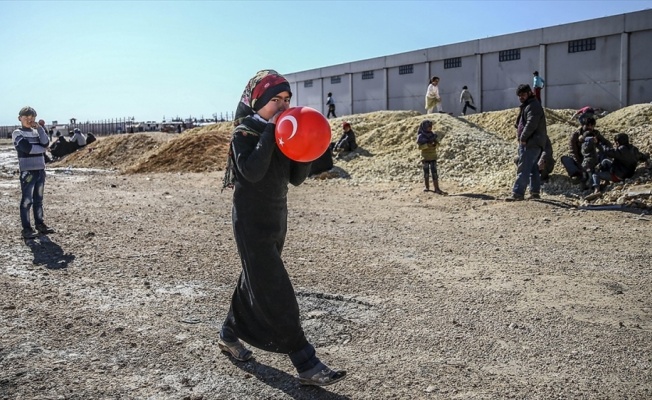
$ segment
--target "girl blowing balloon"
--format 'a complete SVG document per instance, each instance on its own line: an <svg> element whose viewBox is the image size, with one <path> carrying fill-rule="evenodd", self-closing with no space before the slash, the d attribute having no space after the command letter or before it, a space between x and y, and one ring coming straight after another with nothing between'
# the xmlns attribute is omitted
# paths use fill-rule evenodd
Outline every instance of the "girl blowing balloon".
<svg viewBox="0 0 652 400"><path fill-rule="evenodd" d="M242 341L266 351L288 354L298 373L297 377L302 384L322 386L332 384L343 379L347 372L331 370L317 358L315 350L305 337L300 321L299 309L293 288L281 257L287 230L287 201L288 183L298 186L307 178L311 164L289 160L278 148L275 139L275 123L281 112L289 108L291 96L290 86L285 78L273 70L261 70L248 82L236 111L235 124L223 187L234 187L232 215L234 234L243 269L232 297L230 308L220 333L218 347L238 361L251 360L252 352L245 347Z"/></svg>

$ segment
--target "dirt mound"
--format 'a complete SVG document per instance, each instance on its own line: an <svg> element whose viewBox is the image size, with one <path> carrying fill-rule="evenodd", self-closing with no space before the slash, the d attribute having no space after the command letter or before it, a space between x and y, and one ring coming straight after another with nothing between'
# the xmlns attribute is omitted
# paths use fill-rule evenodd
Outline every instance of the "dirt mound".
<svg viewBox="0 0 652 400"><path fill-rule="evenodd" d="M136 163L142 158L157 152L160 146L170 140L173 136L168 134L160 133L137 133L133 134L123 134L104 137L98 137L97 141L89 145L85 148L69 155L57 162L51 165L55 167L68 167L114 169L122 171Z"/></svg>
<svg viewBox="0 0 652 400"><path fill-rule="evenodd" d="M652 125L652 104L646 104L638 104L623 108L608 114L605 117L598 119L597 124L601 129L616 132L624 132L632 128L647 125Z"/></svg>
<svg viewBox="0 0 652 400"><path fill-rule="evenodd" d="M175 172L203 172L223 170L225 166L232 126L230 123L220 123L199 128L190 129L161 146L155 153L141 159L135 164L127 168L125 172L130 173Z"/></svg>
<svg viewBox="0 0 652 400"><path fill-rule="evenodd" d="M426 118L433 121L434 130L445 135L441 145L438 168L442 181L451 181L460 186L489 193L508 193L514 180L516 147L514 123L518 113L518 108L475 114L461 118L445 114L424 115L414 111L381 111L338 118L330 120L333 142L340 137L344 120L350 122L357 136L359 150L334 160L339 172L332 176L347 177L351 184L366 182L395 182L416 183L422 180L420 153L415 143L418 126ZM74 154L65 159L65 165L85 167L115 168L127 173L180 172L203 172L224 170L232 124L226 122L189 130L180 135L148 134L119 135L100 139L86 150ZM554 110L546 109L549 135L557 162L550 181L546 185L545 189L548 194L582 197L582 192L569 181L559 159L568 152L568 138L578 127L577 122L569 122L574 110L568 109ZM611 140L616 132L629 133L632 142L643 152L652 153L652 105L640 104L621 109L599 119L597 127ZM646 169L641 167L636 177L643 183L651 181Z"/></svg>

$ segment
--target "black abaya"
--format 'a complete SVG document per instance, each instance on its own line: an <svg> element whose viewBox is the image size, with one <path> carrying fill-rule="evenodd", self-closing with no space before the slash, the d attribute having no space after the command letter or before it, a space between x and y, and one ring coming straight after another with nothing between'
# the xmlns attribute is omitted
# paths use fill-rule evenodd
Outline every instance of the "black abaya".
<svg viewBox="0 0 652 400"><path fill-rule="evenodd" d="M225 324L236 336L255 347L268 351L283 353L292 353L300 350L308 343L300 323L299 309L293 288L281 257L287 229L287 184L299 185L307 178L311 163L298 163L287 158L277 147L274 136L275 125L248 117L237 130L232 143L235 183L232 214L234 234L243 268L233 295L230 309Z"/></svg>

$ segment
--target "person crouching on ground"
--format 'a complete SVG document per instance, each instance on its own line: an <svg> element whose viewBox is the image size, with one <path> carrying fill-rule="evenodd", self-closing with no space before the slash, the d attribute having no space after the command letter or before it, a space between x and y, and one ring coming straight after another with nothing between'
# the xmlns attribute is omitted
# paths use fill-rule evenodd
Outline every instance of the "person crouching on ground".
<svg viewBox="0 0 652 400"><path fill-rule="evenodd" d="M261 70L247 84L235 114L236 127L233 132L224 180L224 187L234 187L232 217L235 240L242 263L242 271L231 300L231 305L221 330L218 345L220 349L238 361L248 361L253 353L245 347L241 340L259 349L288 355L298 373L300 384L322 386L332 384L345 378L347 372L332 370L320 361L312 344L308 342L301 326L299 308L293 287L281 256L287 231L287 196L289 183L298 186L308 177L311 164L292 161L278 149L275 139L275 123L280 113L290 107L291 92L289 82L274 70Z"/></svg>
<svg viewBox="0 0 652 400"><path fill-rule="evenodd" d="M46 175L45 168L45 153L49 144L49 138L44 128L35 122L36 112L32 107L23 107L19 112L18 119L21 123L21 128L15 130L12 134L12 140L18 156L20 175L20 180L22 195L20 205L20 215L22 227L22 235L24 239L32 239L37 237L37 232L32 228L30 218L30 208L33 208L34 219L36 230L43 235L55 232L44 223L43 199Z"/></svg>
<svg viewBox="0 0 652 400"><path fill-rule="evenodd" d="M429 176L432 175L433 183L433 191L437 194L445 195L448 194L440 189L438 180L437 163L437 149L440 142L443 137L443 133L435 133L432 131L433 125L432 121L428 120L423 120L418 128L417 141L418 148L421 152L425 187L424 192L428 192L430 190L429 183Z"/></svg>
<svg viewBox="0 0 652 400"><path fill-rule="evenodd" d="M354 151L358 147L357 145L355 133L352 129L350 122L343 122L343 133L339 140L335 144L333 148L333 152L336 153Z"/></svg>
<svg viewBox="0 0 652 400"><path fill-rule="evenodd" d="M594 190L594 194L600 193L600 184L601 180L617 182L630 178L635 174L637 166L639 162L646 162L647 166L651 168L650 158L649 154L640 152L638 148L630 144L628 134L620 133L614 136L615 148L607 149L604 152L605 159L601 161L600 165L592 175L592 185Z"/></svg>

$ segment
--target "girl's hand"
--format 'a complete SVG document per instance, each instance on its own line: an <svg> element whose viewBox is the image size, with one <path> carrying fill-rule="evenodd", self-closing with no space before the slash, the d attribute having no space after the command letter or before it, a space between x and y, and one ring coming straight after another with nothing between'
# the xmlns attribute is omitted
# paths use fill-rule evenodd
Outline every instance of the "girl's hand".
<svg viewBox="0 0 652 400"><path fill-rule="evenodd" d="M284 110L279 110L270 118L268 122L274 124L275 124L278 117L283 111Z"/></svg>

